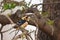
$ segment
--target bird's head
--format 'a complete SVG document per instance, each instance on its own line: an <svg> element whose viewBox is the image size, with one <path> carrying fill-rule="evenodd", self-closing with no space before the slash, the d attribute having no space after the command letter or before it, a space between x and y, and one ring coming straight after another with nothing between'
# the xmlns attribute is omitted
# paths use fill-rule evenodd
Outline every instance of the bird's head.
<svg viewBox="0 0 60 40"><path fill-rule="evenodd" d="M29 21L30 19L30 17L29 16L26 16L22 17L22 21L23 20Z"/></svg>

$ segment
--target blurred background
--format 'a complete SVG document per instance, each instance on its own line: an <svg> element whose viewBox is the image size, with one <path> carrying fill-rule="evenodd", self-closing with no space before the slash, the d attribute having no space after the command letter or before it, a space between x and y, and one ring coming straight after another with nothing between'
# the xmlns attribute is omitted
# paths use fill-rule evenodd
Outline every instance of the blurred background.
<svg viewBox="0 0 60 40"><path fill-rule="evenodd" d="M9 33L14 30L16 29L12 29L12 30L7 32L3 34L4 38L3 36L3 40L10 40L14 37L15 33L16 32L14 32L10 34ZM35 28L37 27L30 25L29 25L24 29L26 29L30 32L37 29ZM38 4L43 3L43 0L32 0L31 5L30 3L30 7L33 3L34 6L34 4ZM8 30L9 29L13 26L15 25L13 24L9 24L5 25L2 31ZM19 6L15 7L13 10L12 8L13 12L14 13L19 9L21 9L21 7L17 7ZM3 14L10 13L11 13L11 10L7 10L3 12ZM40 11L42 11L42 5L41 5L36 8ZM34 32L32 33L31 34L31 35L33 39L34 40L35 40L35 35L34 37L35 32ZM28 4L30 1L31 0L26 0L24 1ZM21 34L23 32L20 31L17 35ZM23 0L13 0L19 2ZM0 28L2 26L0 23ZM3 0L0 0L1 3ZM1 36L0 35L0 40L1 40ZM1 12L1 7L0 10ZM26 40L25 38L24 40ZM22 40L22 39L21 38L21 40Z"/></svg>

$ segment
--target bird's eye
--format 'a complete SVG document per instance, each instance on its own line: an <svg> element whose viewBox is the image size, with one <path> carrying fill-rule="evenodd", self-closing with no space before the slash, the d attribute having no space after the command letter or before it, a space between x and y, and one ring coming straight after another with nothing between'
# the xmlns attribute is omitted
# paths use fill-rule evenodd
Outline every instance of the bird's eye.
<svg viewBox="0 0 60 40"><path fill-rule="evenodd" d="M26 18L28 18L27 16Z"/></svg>

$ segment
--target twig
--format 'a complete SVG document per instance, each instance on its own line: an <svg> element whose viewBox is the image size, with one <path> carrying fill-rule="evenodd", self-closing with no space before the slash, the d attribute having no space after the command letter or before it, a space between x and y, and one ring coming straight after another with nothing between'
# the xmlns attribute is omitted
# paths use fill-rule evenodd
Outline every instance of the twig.
<svg viewBox="0 0 60 40"><path fill-rule="evenodd" d="M16 30L14 30L9 33L10 34L14 32L14 31L18 31Z"/></svg>
<svg viewBox="0 0 60 40"><path fill-rule="evenodd" d="M19 30L18 30L14 37L11 39L14 40L15 36L18 34Z"/></svg>
<svg viewBox="0 0 60 40"><path fill-rule="evenodd" d="M1 40L3 40L3 33L1 32L3 27L3 26L0 28Z"/></svg>
<svg viewBox="0 0 60 40"><path fill-rule="evenodd" d="M35 4L30 7L32 7L42 5L47 5L56 4L60 3L60 2L55 2L51 3L45 3Z"/></svg>
<svg viewBox="0 0 60 40"><path fill-rule="evenodd" d="M12 40L15 40L19 38L24 34L25 35L27 39L28 40L28 38L29 40L28 35L33 32L35 31L32 31L28 33L24 32L22 32L24 33L19 35ZM31 37L31 39L32 39L32 38Z"/></svg>
<svg viewBox="0 0 60 40"><path fill-rule="evenodd" d="M14 23L9 16L5 15L8 20L9 18L9 20L13 25Z"/></svg>
<svg viewBox="0 0 60 40"><path fill-rule="evenodd" d="M3 40L3 33L1 31L1 40Z"/></svg>
<svg viewBox="0 0 60 40"><path fill-rule="evenodd" d="M31 35L28 34L28 35L31 39L32 40L34 39L32 38Z"/></svg>
<svg viewBox="0 0 60 40"><path fill-rule="evenodd" d="M26 39L29 40L30 40L28 36L26 34Z"/></svg>
<svg viewBox="0 0 60 40"><path fill-rule="evenodd" d="M2 31L2 33L8 32L9 31L13 29L14 28L11 28L5 31Z"/></svg>

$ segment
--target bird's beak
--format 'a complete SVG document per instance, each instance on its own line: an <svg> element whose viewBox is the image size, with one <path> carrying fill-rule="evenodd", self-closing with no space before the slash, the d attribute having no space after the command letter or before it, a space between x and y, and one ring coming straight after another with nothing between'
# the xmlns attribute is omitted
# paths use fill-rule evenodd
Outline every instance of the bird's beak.
<svg viewBox="0 0 60 40"><path fill-rule="evenodd" d="M30 17L28 17L27 21L31 20L30 19Z"/></svg>
<svg viewBox="0 0 60 40"><path fill-rule="evenodd" d="M24 20L27 16L25 16L21 18Z"/></svg>

